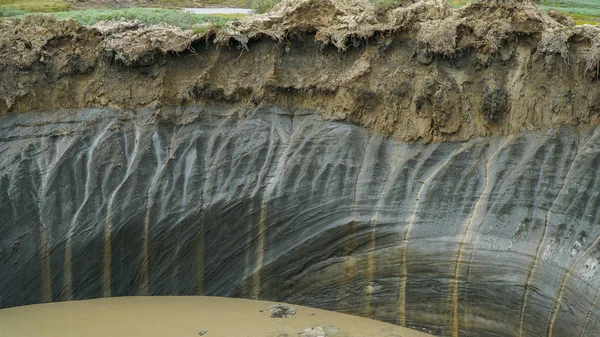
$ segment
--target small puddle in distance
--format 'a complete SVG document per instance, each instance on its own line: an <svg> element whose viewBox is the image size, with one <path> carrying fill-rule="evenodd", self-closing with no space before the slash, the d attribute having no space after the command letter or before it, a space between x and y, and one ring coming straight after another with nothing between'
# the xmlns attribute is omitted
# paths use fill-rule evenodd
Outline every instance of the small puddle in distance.
<svg viewBox="0 0 600 337"><path fill-rule="evenodd" d="M252 14L252 10L250 9L238 8L184 8L183 11L188 13L199 14Z"/></svg>

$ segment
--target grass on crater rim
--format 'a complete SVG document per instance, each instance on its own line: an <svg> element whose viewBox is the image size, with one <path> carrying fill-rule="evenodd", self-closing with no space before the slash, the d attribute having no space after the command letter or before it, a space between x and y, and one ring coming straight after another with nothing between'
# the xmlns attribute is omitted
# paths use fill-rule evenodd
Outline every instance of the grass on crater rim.
<svg viewBox="0 0 600 337"><path fill-rule="evenodd" d="M234 18L215 15L204 15L188 13L168 9L152 8L126 8L124 9L91 9L79 11L74 11L58 12L53 14L59 19L64 19L71 18L79 22L84 25L92 25L100 21L109 20L119 20L123 18L127 20L138 20L147 24L153 24L164 23L184 29L187 29L197 24L209 23L217 25L221 25L228 21L234 20Z"/></svg>
<svg viewBox="0 0 600 337"><path fill-rule="evenodd" d="M51 12L66 11L68 8L68 3L64 1L58 0L0 0L0 13L5 11L14 10L28 12Z"/></svg>
<svg viewBox="0 0 600 337"><path fill-rule="evenodd" d="M594 25L600 23L600 0L542 0L538 2L538 6L544 10L554 9L560 12L570 15L575 20L578 25L587 24ZM469 3L478 0L449 0L452 6L456 8L461 7Z"/></svg>
<svg viewBox="0 0 600 337"><path fill-rule="evenodd" d="M119 20L123 19L130 20L138 20L147 24L153 24L164 23L184 29L189 29L196 25L209 23L211 27L216 27L221 26L225 23L240 18L240 15L235 14L215 15L208 15L187 13L168 9L154 8L126 8L122 9L91 9L76 11L70 11L56 12L52 13L60 20L71 18L77 21L83 25L92 25L100 21L109 20ZM29 13L10 9L6 13L0 8L0 17L21 17Z"/></svg>
<svg viewBox="0 0 600 337"><path fill-rule="evenodd" d="M181 12L172 10L155 8L143 8L139 7L122 9L89 9L78 11L68 11L68 2L60 0L0 0L0 17L10 17L21 16L26 13L43 12L53 12L60 19L72 18L84 24L89 25L102 20L118 20L122 18L141 21L150 24L162 22L183 28L187 28L193 25L208 22L218 25L241 17L244 15L201 15ZM552 8L570 15L574 18L577 24L600 24L600 0L543 0L538 3L542 9L547 10ZM269 10L281 0L207 0L203 2L215 6L236 6L254 9L255 13L263 13ZM375 5L384 9L400 6L407 0L371 0ZM474 0L449 0L453 7L460 7ZM166 4L171 4L182 0L154 0L155 5Z"/></svg>
<svg viewBox="0 0 600 337"><path fill-rule="evenodd" d="M542 0L537 3L544 10L554 9L572 16L578 24L592 24L600 23L600 0ZM254 0L251 7L258 13L263 13L269 10L276 4L282 0ZM371 0L379 9L385 9L402 6L407 0ZM449 0L451 5L456 8L461 7L475 0ZM248 1L246 0L221 0L226 2L233 1ZM219 0L208 0L216 3Z"/></svg>

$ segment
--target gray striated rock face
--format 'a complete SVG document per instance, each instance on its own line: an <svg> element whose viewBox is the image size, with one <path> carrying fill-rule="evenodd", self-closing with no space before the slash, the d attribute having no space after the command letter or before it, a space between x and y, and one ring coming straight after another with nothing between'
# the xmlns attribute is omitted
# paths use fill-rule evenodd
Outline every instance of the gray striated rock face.
<svg viewBox="0 0 600 337"><path fill-rule="evenodd" d="M188 108L182 112L85 110L0 116L0 308L40 302L140 294L169 295L201 294L271 299L352 313L423 329L443 336L599 336L600 182L600 128L582 131L570 128L491 139L477 139L465 143L407 144L372 135L359 126L322 121L318 115L264 109L245 117L224 108Z"/></svg>

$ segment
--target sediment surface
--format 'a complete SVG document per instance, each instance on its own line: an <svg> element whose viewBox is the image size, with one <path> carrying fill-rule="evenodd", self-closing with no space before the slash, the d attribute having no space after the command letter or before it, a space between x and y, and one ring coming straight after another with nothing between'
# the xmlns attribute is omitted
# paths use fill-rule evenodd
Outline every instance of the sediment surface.
<svg viewBox="0 0 600 337"><path fill-rule="evenodd" d="M382 14L363 1L303 0L283 2L274 13L249 18L220 29L194 33L163 26L145 27L135 23L102 24L92 29L42 16L0 23L0 308L51 301L130 295L215 295L283 301L366 316L444 336L600 336L600 272L599 182L597 166L600 161L600 87L597 80L600 41L597 27L566 27L530 5L497 0L453 10L443 1L419 2Z"/></svg>
<svg viewBox="0 0 600 337"><path fill-rule="evenodd" d="M243 336L268 337L432 337L424 333L369 319L355 317L329 311L299 306L287 307L295 310L295 315L284 318L272 317L268 309L281 304L271 302L215 297L126 297L43 304L0 310L0 322L6 335L14 337L79 337L83 335L90 337L123 337L142 336L153 337L176 336L207 336L220 337Z"/></svg>

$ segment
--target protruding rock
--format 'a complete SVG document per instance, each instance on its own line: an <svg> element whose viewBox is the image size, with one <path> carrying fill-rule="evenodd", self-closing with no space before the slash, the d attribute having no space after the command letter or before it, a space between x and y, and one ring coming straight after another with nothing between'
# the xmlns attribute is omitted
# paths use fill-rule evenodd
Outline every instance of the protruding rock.
<svg viewBox="0 0 600 337"><path fill-rule="evenodd" d="M272 318L288 318L296 314L296 309L290 306L283 304L277 304L268 308Z"/></svg>
<svg viewBox="0 0 600 337"><path fill-rule="evenodd" d="M299 333L299 337L326 337L328 336L325 332L323 328L324 327L318 326L314 328L306 328Z"/></svg>

